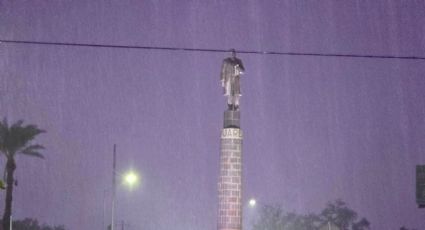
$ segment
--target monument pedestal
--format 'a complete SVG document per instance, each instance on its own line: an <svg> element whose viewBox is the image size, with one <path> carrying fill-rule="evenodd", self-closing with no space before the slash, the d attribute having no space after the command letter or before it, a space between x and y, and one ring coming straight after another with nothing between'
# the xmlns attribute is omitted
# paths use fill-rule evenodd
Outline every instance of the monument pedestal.
<svg viewBox="0 0 425 230"><path fill-rule="evenodd" d="M240 128L240 111L226 110L224 113L224 123L223 127L226 128Z"/></svg>
<svg viewBox="0 0 425 230"><path fill-rule="evenodd" d="M243 134L241 129L237 128L225 128L222 130L221 137L220 172L218 185L219 199L218 230L242 230L242 144ZM235 120L230 119L232 126L239 123L239 119ZM225 114L225 126L226 124L226 112ZM233 111L225 111L229 113Z"/></svg>

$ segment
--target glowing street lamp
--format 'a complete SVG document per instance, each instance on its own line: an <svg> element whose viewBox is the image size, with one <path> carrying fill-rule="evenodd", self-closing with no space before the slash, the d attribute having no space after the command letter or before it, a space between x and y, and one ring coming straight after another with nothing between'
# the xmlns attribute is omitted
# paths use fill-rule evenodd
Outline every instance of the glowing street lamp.
<svg viewBox="0 0 425 230"><path fill-rule="evenodd" d="M256 205L256 200L253 198L252 197L249 201L249 203L248 203L250 207L255 207Z"/></svg>
<svg viewBox="0 0 425 230"><path fill-rule="evenodd" d="M244 214L243 222L245 226L246 226L253 223L257 223L258 221L258 215L257 200L253 197L251 197L251 198L245 201L244 210L245 210L243 216Z"/></svg>
<svg viewBox="0 0 425 230"><path fill-rule="evenodd" d="M121 178L121 183L122 185L127 187L131 190L138 185L140 180L139 178L139 174L134 170L130 170L124 173L115 172L115 169L113 177L115 178L115 174ZM111 227L111 229L115 229L115 224L116 226L114 214L116 201L115 196L115 180L113 180L113 191L112 204L113 208L112 212L112 221L114 224L114 228ZM105 206L106 208L105 200L107 189L105 189L103 194L104 200L103 209L103 213L105 213ZM101 225L104 226L104 224Z"/></svg>
<svg viewBox="0 0 425 230"><path fill-rule="evenodd" d="M139 181L139 177L137 173L135 171L131 170L129 171L123 175L123 183L131 188L132 188L137 185Z"/></svg>
<svg viewBox="0 0 425 230"><path fill-rule="evenodd" d="M122 177L122 183L126 185L131 189L138 184L139 180L139 177L137 173L133 170L131 170L123 174L117 173L116 168L116 144L114 144L113 153L113 157L112 178L112 200L111 221L111 230L115 230L115 216L116 190L116 179L117 175L121 175Z"/></svg>

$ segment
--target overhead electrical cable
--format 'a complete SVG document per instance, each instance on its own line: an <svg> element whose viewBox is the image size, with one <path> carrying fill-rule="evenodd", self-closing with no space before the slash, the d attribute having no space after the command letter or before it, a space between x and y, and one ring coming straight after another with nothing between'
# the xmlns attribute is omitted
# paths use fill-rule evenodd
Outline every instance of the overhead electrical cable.
<svg viewBox="0 0 425 230"><path fill-rule="evenodd" d="M36 41L28 40L12 40L0 39L0 43L36 45L64 46L81 47L105 48L128 49L156 50L176 51L193 52L206 52L225 53L232 52L234 49L220 49L198 48L173 47L159 46L150 46L128 45L97 44L89 43L81 43L59 42ZM264 51L250 50L237 50L236 48L235 52L245 54L272 55L295 56L305 56L328 57L351 58L359 58L382 59L396 59L419 60L425 60L425 57L417 56L406 56L384 55L371 55L357 54L319 53L297 52Z"/></svg>

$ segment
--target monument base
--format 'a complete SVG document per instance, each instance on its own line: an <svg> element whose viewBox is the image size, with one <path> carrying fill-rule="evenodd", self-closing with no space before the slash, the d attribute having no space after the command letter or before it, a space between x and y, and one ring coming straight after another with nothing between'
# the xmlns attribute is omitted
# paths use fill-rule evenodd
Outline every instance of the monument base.
<svg viewBox="0 0 425 230"><path fill-rule="evenodd" d="M240 128L240 111L239 111L228 110L224 112L224 128Z"/></svg>
<svg viewBox="0 0 425 230"><path fill-rule="evenodd" d="M241 129L237 128L224 128L221 133L220 164L220 170L218 188L219 196L219 201L218 226L217 230L242 230L242 146L243 134Z"/></svg>

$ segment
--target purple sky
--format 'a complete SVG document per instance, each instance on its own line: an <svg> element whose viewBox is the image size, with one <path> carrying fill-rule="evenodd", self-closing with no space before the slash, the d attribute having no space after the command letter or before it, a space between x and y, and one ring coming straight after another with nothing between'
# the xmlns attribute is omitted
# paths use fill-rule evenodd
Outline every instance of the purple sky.
<svg viewBox="0 0 425 230"><path fill-rule="evenodd" d="M117 190L117 220L125 220L131 229L160 230L172 229L179 230L216 229L219 140L225 102L219 82L220 62L230 54L219 53L131 50L4 44L0 46L0 117L6 116L12 121L22 119L48 130L36 140L47 147L44 160L19 157L16 175L20 183L16 190L13 210L15 218L32 217L51 224L64 224L70 229L102 229L103 203L107 201L104 222L110 221L112 147L115 142L118 146L118 171L132 167L142 174L142 185L131 193L121 186ZM240 54L247 71L242 80L243 94L241 109L244 134L244 200L255 196L260 204L281 203L286 211L319 212L328 201L340 198L372 223L372 229L397 229L403 225L419 228L423 226L425 211L417 209L415 202L415 165L425 163L425 61L258 55ZM285 1L202 1L22 1L0 0L0 39L198 48L264 50L288 52L313 52L416 56L425 56L425 5L423 1ZM246 221L258 211L245 209Z"/></svg>

